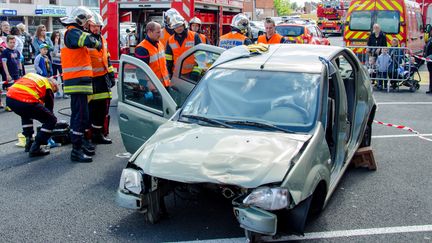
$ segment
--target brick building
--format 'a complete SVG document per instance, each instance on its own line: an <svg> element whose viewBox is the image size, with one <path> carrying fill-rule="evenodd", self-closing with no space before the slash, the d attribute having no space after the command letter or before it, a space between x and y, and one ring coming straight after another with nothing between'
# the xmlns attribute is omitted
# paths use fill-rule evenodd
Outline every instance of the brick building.
<svg viewBox="0 0 432 243"><path fill-rule="evenodd" d="M277 16L277 12L274 7L274 1L271 0L244 0L244 11L252 20L253 14L252 15L254 2L255 1L255 10L256 8L255 20L262 20L266 18L266 17L270 17Z"/></svg>

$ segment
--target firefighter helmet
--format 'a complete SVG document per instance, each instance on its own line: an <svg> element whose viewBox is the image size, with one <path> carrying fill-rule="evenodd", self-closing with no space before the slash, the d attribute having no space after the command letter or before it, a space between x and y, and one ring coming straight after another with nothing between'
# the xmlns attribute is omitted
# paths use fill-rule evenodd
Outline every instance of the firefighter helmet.
<svg viewBox="0 0 432 243"><path fill-rule="evenodd" d="M176 9L172 8L170 9L165 12L164 13L164 26L170 28L170 19L174 17L173 16L177 15L181 15L180 14Z"/></svg>
<svg viewBox="0 0 432 243"><path fill-rule="evenodd" d="M174 29L179 27L183 25L186 27L186 22L184 18L180 15L172 15L174 16L170 17L168 24L170 29Z"/></svg>
<svg viewBox="0 0 432 243"><path fill-rule="evenodd" d="M64 17L60 19L63 24L77 24L80 26L84 26L93 16L93 12L87 8L83 6L79 6L79 7L73 9L70 16L68 17Z"/></svg>
<svg viewBox="0 0 432 243"><path fill-rule="evenodd" d="M235 15L232 20L231 27L237 28L238 29L243 32L246 32L249 25L249 20L247 16L241 13Z"/></svg>
<svg viewBox="0 0 432 243"><path fill-rule="evenodd" d="M103 20L101 15L95 12L94 11L93 16L89 21L93 23L95 25L99 25L97 26L103 27L104 25Z"/></svg>
<svg viewBox="0 0 432 243"><path fill-rule="evenodd" d="M189 22L189 24L197 24L202 25L202 24L201 20L197 17L192 18Z"/></svg>

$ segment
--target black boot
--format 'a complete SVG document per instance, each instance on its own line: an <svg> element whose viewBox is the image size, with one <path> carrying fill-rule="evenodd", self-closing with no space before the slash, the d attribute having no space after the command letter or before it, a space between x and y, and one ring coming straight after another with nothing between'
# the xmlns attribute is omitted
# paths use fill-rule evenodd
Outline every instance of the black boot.
<svg viewBox="0 0 432 243"><path fill-rule="evenodd" d="M34 141L32 137L26 137L25 152L29 152L32 145Z"/></svg>
<svg viewBox="0 0 432 243"><path fill-rule="evenodd" d="M37 141L34 141L29 151L29 157L44 156L49 154L51 152L45 147L41 148L41 144Z"/></svg>
<svg viewBox="0 0 432 243"><path fill-rule="evenodd" d="M82 151L87 155L90 156L95 155L95 147L89 140L85 139L83 139L82 147Z"/></svg>
<svg viewBox="0 0 432 243"><path fill-rule="evenodd" d="M112 140L110 138L106 137L101 133L97 134L93 133L92 140L93 143L98 144L112 144Z"/></svg>
<svg viewBox="0 0 432 243"><path fill-rule="evenodd" d="M92 158L93 157L88 156L84 153L83 149L73 148L72 152L71 153L71 160L76 162L89 163L93 161Z"/></svg>

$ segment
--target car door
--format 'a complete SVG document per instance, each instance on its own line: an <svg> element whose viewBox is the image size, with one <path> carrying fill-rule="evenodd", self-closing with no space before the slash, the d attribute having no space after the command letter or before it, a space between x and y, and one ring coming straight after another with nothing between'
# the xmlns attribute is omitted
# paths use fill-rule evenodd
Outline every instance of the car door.
<svg viewBox="0 0 432 243"><path fill-rule="evenodd" d="M314 44L319 45L321 43L319 37L318 39L318 34L314 26L308 26L308 30L311 36L311 39L310 44Z"/></svg>
<svg viewBox="0 0 432 243"><path fill-rule="evenodd" d="M321 45L329 45L329 40L327 39L325 34L323 34L323 32L316 26L313 27L315 28L318 35L318 39L319 39Z"/></svg>
<svg viewBox="0 0 432 243"><path fill-rule="evenodd" d="M178 59L172 79L172 83L170 88L166 89L162 84L148 65L142 61L134 57L127 55L122 55L120 61L118 93L119 95L118 103L119 127L124 146L128 152L133 153L149 138L154 134L158 127L168 120L183 103L192 90L198 83L201 77L196 80L190 80L190 75L183 71L187 65L193 65L192 60L195 54L200 51L210 56L216 60L224 49L202 44L190 49L186 52Z"/></svg>

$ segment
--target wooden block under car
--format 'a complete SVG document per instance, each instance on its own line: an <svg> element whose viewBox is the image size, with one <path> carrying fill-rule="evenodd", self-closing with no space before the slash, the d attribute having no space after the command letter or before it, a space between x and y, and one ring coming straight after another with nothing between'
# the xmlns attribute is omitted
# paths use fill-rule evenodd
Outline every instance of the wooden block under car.
<svg viewBox="0 0 432 243"><path fill-rule="evenodd" d="M354 156L351 161L351 163L356 167L354 168L362 167L367 168L370 170L376 170L377 168L373 153L372 147L368 146L370 147L364 147L357 150Z"/></svg>

